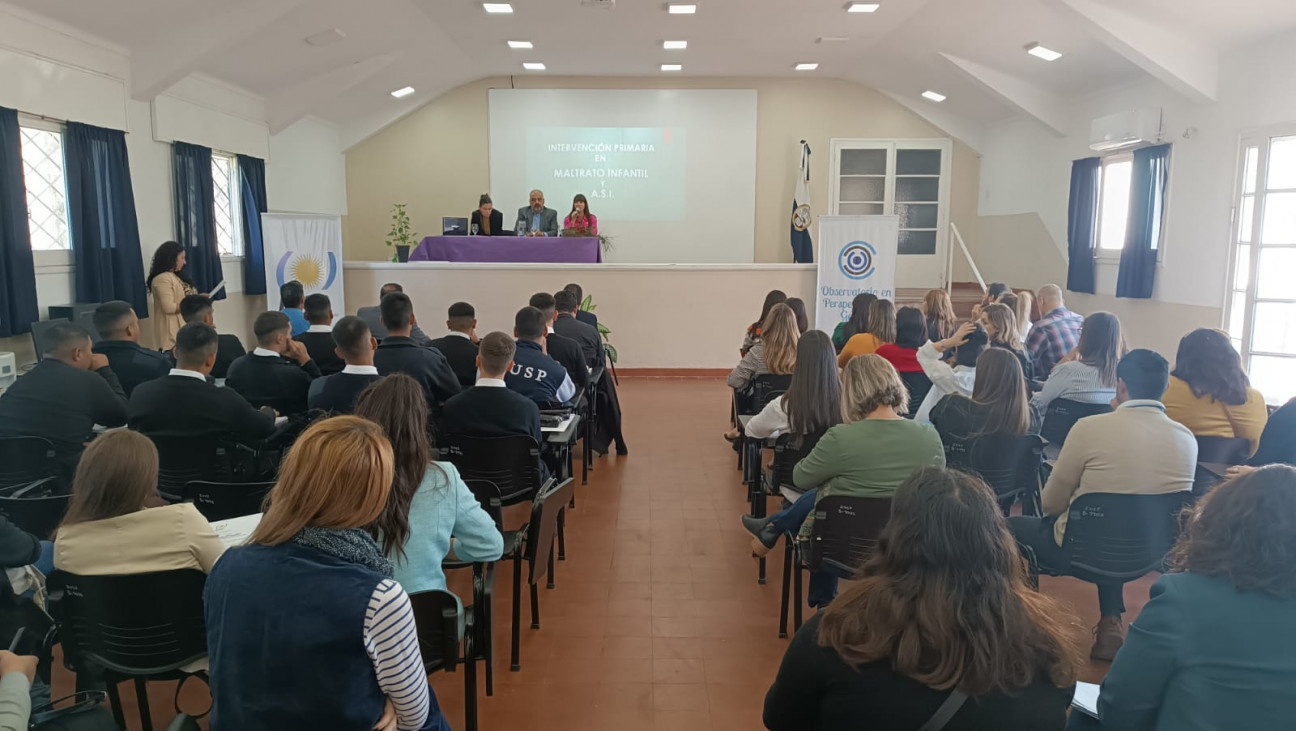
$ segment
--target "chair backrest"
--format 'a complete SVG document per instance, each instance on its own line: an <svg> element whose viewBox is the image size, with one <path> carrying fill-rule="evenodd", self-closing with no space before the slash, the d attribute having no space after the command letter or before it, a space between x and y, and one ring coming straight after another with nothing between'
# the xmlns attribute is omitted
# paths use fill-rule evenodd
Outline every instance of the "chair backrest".
<svg viewBox="0 0 1296 731"><path fill-rule="evenodd" d="M811 539L810 567L828 570L844 577L852 576L874 548L880 533L890 518L891 498L872 498L829 495L819 500L814 509L814 520Z"/></svg>
<svg viewBox="0 0 1296 731"><path fill-rule="evenodd" d="M947 466L975 474L992 487L1001 501L1028 493L1033 494L1039 487L1040 466L1043 460L1044 441L1039 435L1031 434L1016 436L1008 434L988 434L964 441L954 440L945 443Z"/></svg>
<svg viewBox="0 0 1296 731"><path fill-rule="evenodd" d="M208 481L194 481L185 484L181 494L184 500L192 503L208 521L224 520L262 512L262 506L266 495L274 485L274 482L229 483Z"/></svg>
<svg viewBox="0 0 1296 731"><path fill-rule="evenodd" d="M557 530L558 515L570 502L574 488L573 478L568 478L540 495L533 501L524 554L530 563L529 583L536 584L547 575L548 567L547 557L552 547Z"/></svg>
<svg viewBox="0 0 1296 731"><path fill-rule="evenodd" d="M1048 405L1040 432L1041 436L1051 444L1061 446L1075 423L1082 418L1089 416L1111 412L1111 404L1095 404L1078 402L1067 399L1055 399Z"/></svg>
<svg viewBox="0 0 1296 731"><path fill-rule="evenodd" d="M532 437L519 435L499 437L472 437L459 434L446 434L440 438L440 458L453 463L465 480L485 480L494 484L498 490L503 505L511 505L530 500L539 494L541 479L539 468L540 447Z"/></svg>
<svg viewBox="0 0 1296 731"><path fill-rule="evenodd" d="M186 438L150 436L159 453L159 476L158 489L163 498L171 502L178 502L183 499L185 486L191 482L233 482L232 463L225 446L218 440L210 438Z"/></svg>
<svg viewBox="0 0 1296 731"><path fill-rule="evenodd" d="M1198 461L1234 465L1243 464L1249 459L1251 452L1251 444L1249 439L1238 437L1196 436L1198 447Z"/></svg>
<svg viewBox="0 0 1296 731"><path fill-rule="evenodd" d="M901 380L905 384L909 397L909 408L905 418L913 419L932 387L931 379L922 371L900 373Z"/></svg>
<svg viewBox="0 0 1296 731"><path fill-rule="evenodd" d="M814 447L823 436L823 432L801 436L797 445L797 435L785 434L779 436L773 449L773 457L770 486L776 491L784 485L794 485L793 474L796 464L812 451Z"/></svg>
<svg viewBox="0 0 1296 731"><path fill-rule="evenodd" d="M492 519L499 530L503 531L502 511L503 503L498 487L492 481L481 479L472 478L463 480L481 506Z"/></svg>
<svg viewBox="0 0 1296 731"><path fill-rule="evenodd" d="M29 484L0 489L0 514L16 526L42 540L49 540L65 516L71 496L60 489L59 478L49 477Z"/></svg>
<svg viewBox="0 0 1296 731"><path fill-rule="evenodd" d="M766 373L753 376L750 386L752 413L758 413L775 398L781 396L790 388L792 376L791 374L778 374Z"/></svg>
<svg viewBox="0 0 1296 731"><path fill-rule="evenodd" d="M1063 550L1068 574L1088 579L1101 578L1133 580L1161 567L1166 554L1174 544L1180 532L1180 513L1194 498L1189 490L1170 493L1147 495L1089 493L1079 496L1070 506L1064 535Z"/></svg>
<svg viewBox="0 0 1296 731"><path fill-rule="evenodd" d="M206 575L197 569L178 570L128 575L83 576L55 570L48 578L50 612L57 622L65 656L75 668L87 661L111 671L130 676L147 676L171 672L205 657L207 652L203 597Z"/></svg>
<svg viewBox="0 0 1296 731"><path fill-rule="evenodd" d="M462 602L453 593L443 590L430 590L410 594L409 598L414 616L422 660L425 668L429 672L439 670L453 671L459 660L459 644L463 635L461 623L463 616Z"/></svg>
<svg viewBox="0 0 1296 731"><path fill-rule="evenodd" d="M32 436L0 437L0 488L24 485L49 477L59 477L60 471L56 452L52 443L46 439Z"/></svg>

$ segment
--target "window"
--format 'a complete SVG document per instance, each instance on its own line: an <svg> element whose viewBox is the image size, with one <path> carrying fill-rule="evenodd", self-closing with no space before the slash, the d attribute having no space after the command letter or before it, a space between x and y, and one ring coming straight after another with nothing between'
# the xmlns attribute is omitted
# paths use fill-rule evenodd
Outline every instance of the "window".
<svg viewBox="0 0 1296 731"><path fill-rule="evenodd" d="M1232 230L1233 256L1230 295L1226 304L1228 333L1241 354L1254 386L1272 403L1281 403L1296 395L1296 379L1291 378L1296 366L1296 282L1291 275L1296 269L1296 133L1243 140L1239 157L1239 184L1235 199L1235 218Z"/></svg>
<svg viewBox="0 0 1296 731"><path fill-rule="evenodd" d="M240 177L236 159L233 155L213 152L212 163L213 190L217 245L220 256L243 256L241 193Z"/></svg>
<svg viewBox="0 0 1296 731"><path fill-rule="evenodd" d="M1098 214L1098 251L1120 252L1124 248L1129 214L1131 175L1133 167L1133 159L1131 155L1111 156L1103 160L1100 176L1100 198Z"/></svg>
<svg viewBox="0 0 1296 731"><path fill-rule="evenodd" d="M21 152L27 201L31 247L35 251L66 251L70 249L62 131L56 127L43 126L20 126Z"/></svg>

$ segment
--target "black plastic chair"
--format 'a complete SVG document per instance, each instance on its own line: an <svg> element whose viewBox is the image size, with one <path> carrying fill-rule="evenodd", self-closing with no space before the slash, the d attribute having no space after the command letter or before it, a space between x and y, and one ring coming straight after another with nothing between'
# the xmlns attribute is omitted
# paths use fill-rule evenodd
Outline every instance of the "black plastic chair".
<svg viewBox="0 0 1296 731"><path fill-rule="evenodd" d="M1056 450L1060 450L1068 434L1076 422L1084 417L1111 412L1111 404L1100 404L1084 403L1067 399L1056 399L1048 404L1040 432L1040 435L1047 441L1052 457L1056 457Z"/></svg>
<svg viewBox="0 0 1296 731"><path fill-rule="evenodd" d="M486 669L486 696L493 696L493 592L495 569L495 562L442 561L442 571L473 568L473 599L472 608L474 639L473 646L477 658L484 661ZM507 560L520 551L525 539L527 525L516 531L504 531L502 524L502 501L494 484L486 480L470 479L465 481L479 503L491 518L503 537L501 560Z"/></svg>
<svg viewBox="0 0 1296 731"><path fill-rule="evenodd" d="M192 482L235 482L235 472L229 448L219 440L210 438L183 438L146 435L154 442L159 454L159 467L158 490L162 498L169 502L181 502L184 498L185 486Z"/></svg>
<svg viewBox="0 0 1296 731"><path fill-rule="evenodd" d="M65 515L70 499L70 494L62 494L60 480L56 477L49 477L27 484L0 489L0 514L20 529L42 540L49 540Z"/></svg>
<svg viewBox="0 0 1296 731"><path fill-rule="evenodd" d="M932 388L932 383L929 377L922 371L900 372L901 381L905 384L909 398L909 408L904 418L913 419Z"/></svg>
<svg viewBox="0 0 1296 731"><path fill-rule="evenodd" d="M748 416L757 414L776 398L784 395L790 386L792 378L791 374L778 374L767 373L754 375L745 390L734 390L734 423L739 424L737 416ZM745 457L743 448L738 447L738 470L743 470Z"/></svg>
<svg viewBox="0 0 1296 731"><path fill-rule="evenodd" d="M453 463L464 480L484 480L494 484L499 491L502 505L509 506L534 499L543 489L540 470L540 446L531 437L518 435L499 437L475 437L458 434L445 434L440 441L440 458Z"/></svg>
<svg viewBox="0 0 1296 731"><path fill-rule="evenodd" d="M47 439L32 436L0 437L0 488L27 485L46 478L59 478L61 473L56 451L53 444Z"/></svg>
<svg viewBox="0 0 1296 731"><path fill-rule="evenodd" d="M1198 447L1198 461L1231 465L1237 465L1244 464L1251 456L1251 443L1249 439L1238 437L1196 436Z"/></svg>
<svg viewBox="0 0 1296 731"><path fill-rule="evenodd" d="M1006 517L1014 501L1020 500L1025 515L1039 515L1040 471L1043 460L1044 441L1039 435L1031 434L1016 436L1005 434L991 434L964 441L950 439L945 444L947 466L976 475L992 487Z"/></svg>
<svg viewBox="0 0 1296 731"><path fill-rule="evenodd" d="M562 511L566 508L574 488L573 480L568 479L537 496L532 505L531 518L525 529L525 540L519 543L515 538L511 547L508 534L505 534L506 559L513 559L512 635L510 671L520 671L519 651L522 579L522 564L526 561L529 570L527 580L530 590L531 616L531 629L540 629L538 583L553 573L555 540Z"/></svg>
<svg viewBox="0 0 1296 731"><path fill-rule="evenodd" d="M172 680L197 675L206 681L206 672L189 673L181 669L207 657L203 594L207 574L193 568L131 575L83 576L55 570L48 578L48 607L57 624L65 665L74 672L89 666L103 669L115 720L125 729L117 684L132 678L136 690L143 729L153 729L146 687L147 680Z"/></svg>
<svg viewBox="0 0 1296 731"><path fill-rule="evenodd" d="M795 467L814 447L822 436L823 432L804 436L798 440L795 435L787 434L780 435L773 444L771 470L767 473L762 470L759 456L748 455L748 459L754 461L756 465L748 467L755 475L749 482L749 496L752 517L762 518L766 516L766 496L781 494L781 488L785 485L794 485L793 476ZM766 557L761 555L758 559L758 584L766 584ZM754 455L759 455L762 450L754 450Z"/></svg>
<svg viewBox="0 0 1296 731"><path fill-rule="evenodd" d="M819 500L814 509L814 522L808 545L803 545L792 535L785 536L785 556L780 611L779 638L787 637L789 583L793 583L794 601L794 633L802 625L803 589L803 569L828 571L844 578L852 577L872 551L882 530L890 518L891 498L868 498L830 495Z"/></svg>
<svg viewBox="0 0 1296 731"><path fill-rule="evenodd" d="M275 482L230 483L207 481L193 481L185 484L181 494L184 500L192 503L209 522L230 519L262 512L262 505L267 494Z"/></svg>
<svg viewBox="0 0 1296 731"><path fill-rule="evenodd" d="M468 731L476 731L478 727L476 660L473 629L474 619L472 608L465 609L453 593L441 589L410 594L410 601L415 620L421 655L425 669L429 673L437 671L455 672L458 663L464 663L465 725Z"/></svg>

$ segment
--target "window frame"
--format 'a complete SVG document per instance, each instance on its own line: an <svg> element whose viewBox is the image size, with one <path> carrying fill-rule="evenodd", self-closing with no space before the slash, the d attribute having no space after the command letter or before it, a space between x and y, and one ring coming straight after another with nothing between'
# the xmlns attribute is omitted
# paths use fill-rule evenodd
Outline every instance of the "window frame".
<svg viewBox="0 0 1296 731"><path fill-rule="evenodd" d="M1101 242L1102 222L1103 218L1105 193L1107 180L1107 165L1112 164L1126 162L1133 164L1133 150L1127 150L1101 156L1099 190L1096 209L1094 250L1096 259L1112 259L1119 260L1123 250L1123 243L1121 248L1101 248ZM1127 218L1125 228L1125 232L1128 237L1128 203L1127 205ZM1159 263L1161 249L1159 241L1157 248ZM1126 188L1126 196L1128 199L1130 187ZM1130 183L1132 188L1132 169Z"/></svg>
<svg viewBox="0 0 1296 731"><path fill-rule="evenodd" d="M66 169L66 128L63 122L50 118L19 112L18 117L19 130L26 128L56 133L59 137L60 152L63 157L63 181L64 185L63 196L64 220L67 227L66 238L68 247L61 249L41 249L31 248L35 265L39 267L66 265L72 261L74 243L70 228L71 215L68 206L68 199ZM30 235L31 219L30 205L28 206L29 248L31 244ZM24 198L26 203L26 181L24 168ZM20 164L25 165L20 148Z"/></svg>
<svg viewBox="0 0 1296 731"><path fill-rule="evenodd" d="M213 149L212 153L213 165L213 222L217 213L216 198L215 163L218 158L227 159L229 163L228 189L229 194L230 227L233 253L228 253L220 250L219 233L216 242L219 257L223 261L238 261L246 258L246 241L244 241L241 180L236 153L230 153Z"/></svg>

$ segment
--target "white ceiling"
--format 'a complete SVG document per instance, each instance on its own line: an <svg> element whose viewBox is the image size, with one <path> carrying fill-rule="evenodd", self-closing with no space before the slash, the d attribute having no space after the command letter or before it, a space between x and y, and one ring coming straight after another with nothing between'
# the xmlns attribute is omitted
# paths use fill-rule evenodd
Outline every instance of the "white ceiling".
<svg viewBox="0 0 1296 731"><path fill-rule="evenodd" d="M660 76L659 64L678 61L690 76L794 77L796 62L819 62L814 74L857 81L912 101L928 88L948 95L940 110L981 124L1018 114L1017 81L1046 98L1063 99L1146 78L1147 61L1111 39L1111 14L1132 18L1208 54L1296 28L1296 0L1096 0L885 0L874 14L847 14L844 0L696 0L700 10L693 16L668 15L660 0L621 0L610 10L582 6L581 0L513 0L514 15L488 16L476 0L118 0L8 0L15 4L125 47L141 58L176 58L177 70L207 74L266 98L272 131L310 113L340 123L354 142L454 86L483 77L522 74L521 61L544 61L549 76ZM1023 46L1034 40L1066 55L1048 64L1024 53ZM321 47L306 44L305 37L333 28L347 34L343 42ZM959 69L948 55L988 70L983 79ZM180 38L193 38L201 53L170 53ZM412 97L395 101L387 92L408 85L418 89ZM688 40L686 51L662 51L662 40ZM531 40L535 50L511 51L506 40ZM820 36L845 36L846 42L816 44ZM1015 80L1011 85L985 82L1005 75ZM1086 22L1076 22L1077 4Z"/></svg>

